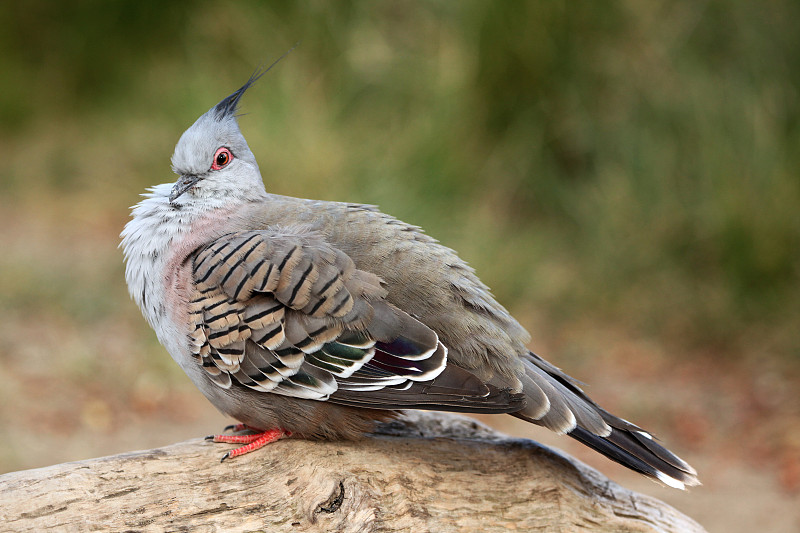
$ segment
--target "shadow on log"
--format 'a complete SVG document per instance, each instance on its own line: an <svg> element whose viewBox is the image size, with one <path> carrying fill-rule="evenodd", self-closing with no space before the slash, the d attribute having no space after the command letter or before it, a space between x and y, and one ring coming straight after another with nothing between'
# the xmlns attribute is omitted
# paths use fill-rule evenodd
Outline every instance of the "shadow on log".
<svg viewBox="0 0 800 533"><path fill-rule="evenodd" d="M437 413L410 413L404 421L384 425L380 433L358 442L313 442L289 439L278 441L257 452L220 464L220 457L230 446L197 439L161 448L0 475L0 521L2 528L17 531L139 531L283 531L302 532L481 531L704 532L697 523L656 499L626 490L587 466L531 441L507 438L469 419Z"/></svg>

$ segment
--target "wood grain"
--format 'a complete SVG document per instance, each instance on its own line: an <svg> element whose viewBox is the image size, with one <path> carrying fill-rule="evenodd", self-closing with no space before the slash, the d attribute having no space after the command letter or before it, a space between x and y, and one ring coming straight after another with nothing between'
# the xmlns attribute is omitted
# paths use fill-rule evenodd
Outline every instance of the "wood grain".
<svg viewBox="0 0 800 533"><path fill-rule="evenodd" d="M357 442L314 442L290 439L278 441L257 452L220 464L219 457L232 446L197 439L160 448L0 475L0 529L15 531L275 531L307 532L482 531L702 532L704 528L659 500L623 489L591 468L531 441L507 438L471 420L450 415L429 413L410 415L404 423L395 422L383 427L380 433Z"/></svg>

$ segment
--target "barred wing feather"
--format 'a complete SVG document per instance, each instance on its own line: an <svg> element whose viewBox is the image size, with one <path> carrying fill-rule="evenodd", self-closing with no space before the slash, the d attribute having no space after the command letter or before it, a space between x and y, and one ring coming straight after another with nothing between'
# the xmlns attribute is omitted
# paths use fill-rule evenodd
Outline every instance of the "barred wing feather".
<svg viewBox="0 0 800 533"><path fill-rule="evenodd" d="M318 235L300 228L276 228L228 234L200 249L193 257L193 296L190 303L190 317L193 327L189 339L192 355L220 387L244 386L258 391L379 409L412 407L474 410L476 406L500 413L521 408L520 397L489 387L466 371L447 364L447 350L431 329L385 300L387 293L377 275L358 269L346 254L323 241Z"/></svg>

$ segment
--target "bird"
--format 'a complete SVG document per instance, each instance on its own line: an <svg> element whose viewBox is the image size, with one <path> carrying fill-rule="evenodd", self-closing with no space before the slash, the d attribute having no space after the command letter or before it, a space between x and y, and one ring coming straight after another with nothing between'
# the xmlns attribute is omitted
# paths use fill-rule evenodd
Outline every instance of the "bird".
<svg viewBox="0 0 800 533"><path fill-rule="evenodd" d="M488 414L506 414L575 439L612 460L663 484L680 489L700 484L696 470L657 441L651 433L603 409L582 390L582 384L529 349L530 335L495 298L465 260L417 227L399 220L369 205L295 198L267 192L254 155L239 128L239 106L244 93L275 64L256 70L245 84L200 116L179 138L170 162L178 180L148 188L121 234L128 291L164 347L202 393L222 413L238 421L232 433L209 436L210 440L242 445L223 455L222 460L234 458L282 438L327 439L358 439L404 410L431 410Z"/></svg>

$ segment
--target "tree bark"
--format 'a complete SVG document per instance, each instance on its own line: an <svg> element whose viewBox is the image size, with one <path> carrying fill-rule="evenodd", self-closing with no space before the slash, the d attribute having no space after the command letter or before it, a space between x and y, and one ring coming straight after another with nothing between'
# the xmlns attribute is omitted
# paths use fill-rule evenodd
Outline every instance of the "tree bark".
<svg viewBox="0 0 800 533"><path fill-rule="evenodd" d="M357 442L312 442L285 438L251 454L220 463L220 456L232 446L197 439L160 448L0 475L0 529L18 531L212 531L371 532L480 531L704 532L697 523L656 499L626 490L587 466L531 441L507 438L469 419L437 413L416 414L384 426L379 433Z"/></svg>

